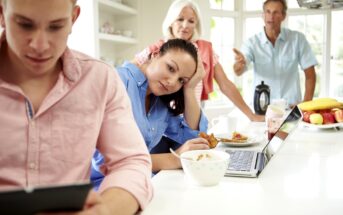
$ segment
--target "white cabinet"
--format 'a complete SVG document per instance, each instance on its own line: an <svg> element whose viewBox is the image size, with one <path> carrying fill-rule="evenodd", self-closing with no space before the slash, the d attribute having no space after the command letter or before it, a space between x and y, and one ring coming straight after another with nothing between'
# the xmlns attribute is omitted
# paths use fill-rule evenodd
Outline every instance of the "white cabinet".
<svg viewBox="0 0 343 215"><path fill-rule="evenodd" d="M122 63L123 60L131 60L138 49L138 13L137 11L139 0L126 0L122 1L116 0L85 0L77 2L81 7L81 13L79 18L73 28L73 32L68 42L70 47L88 54L94 57L102 59L113 65Z"/></svg>

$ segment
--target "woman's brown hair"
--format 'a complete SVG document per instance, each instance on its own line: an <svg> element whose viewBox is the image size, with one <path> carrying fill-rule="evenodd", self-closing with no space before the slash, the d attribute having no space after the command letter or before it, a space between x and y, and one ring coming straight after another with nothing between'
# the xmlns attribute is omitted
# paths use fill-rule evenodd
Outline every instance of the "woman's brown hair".
<svg viewBox="0 0 343 215"><path fill-rule="evenodd" d="M195 46L190 42L182 39L170 39L162 45L159 51L159 55L162 56L168 52L172 50L176 50L185 52L189 54L194 60L196 66L198 63L198 59L197 50ZM183 113L185 108L184 98L183 87L181 89L174 93L166 95L160 96L160 98L163 102L174 115L178 115ZM195 73L197 69L196 67L194 73Z"/></svg>

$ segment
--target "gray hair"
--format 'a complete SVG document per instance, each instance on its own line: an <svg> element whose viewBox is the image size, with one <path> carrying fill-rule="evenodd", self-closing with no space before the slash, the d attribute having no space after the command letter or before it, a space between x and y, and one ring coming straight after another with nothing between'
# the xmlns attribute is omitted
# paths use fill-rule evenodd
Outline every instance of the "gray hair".
<svg viewBox="0 0 343 215"><path fill-rule="evenodd" d="M169 39L173 37L173 35L171 29L171 25L175 22L183 8L188 7L192 8L194 12L197 17L197 24L191 39L198 39L201 35L202 31L202 27L200 11L198 6L194 1L190 0L175 0L170 6L167 13L162 25L162 31L164 36Z"/></svg>
<svg viewBox="0 0 343 215"><path fill-rule="evenodd" d="M285 16L288 8L287 4L285 0L266 0L263 4L263 11L264 9L266 4L268 4L270 2L278 2L282 4L283 8L282 12Z"/></svg>

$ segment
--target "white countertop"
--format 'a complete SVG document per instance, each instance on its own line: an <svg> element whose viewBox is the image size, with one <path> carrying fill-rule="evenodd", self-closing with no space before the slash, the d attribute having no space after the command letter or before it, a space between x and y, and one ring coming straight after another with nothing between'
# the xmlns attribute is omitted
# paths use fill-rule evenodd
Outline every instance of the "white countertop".
<svg viewBox="0 0 343 215"><path fill-rule="evenodd" d="M152 178L155 191L154 198L142 215L189 215L193 214L198 215L208 214L219 215L223 214L256 215L334 215L343 214L343 130L338 131L331 129L311 129L300 126L288 137L280 150L272 159L258 178L245 178L225 177L218 186L206 187L195 186L189 183L182 170L176 170L162 171ZM264 123L249 123L245 130L263 132ZM262 148L264 144L260 144L246 149ZM222 145L218 147L227 147Z"/></svg>

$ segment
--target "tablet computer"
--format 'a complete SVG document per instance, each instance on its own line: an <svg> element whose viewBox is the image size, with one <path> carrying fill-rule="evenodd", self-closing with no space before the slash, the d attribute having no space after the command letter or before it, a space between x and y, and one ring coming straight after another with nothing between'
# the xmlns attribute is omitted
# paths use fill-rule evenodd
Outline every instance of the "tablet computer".
<svg viewBox="0 0 343 215"><path fill-rule="evenodd" d="M83 207L89 191L93 186L88 182L86 183L72 184L66 185L50 186L44 187L28 188L17 190L6 191L0 192L0 214L13 215L21 214L22 215L29 215L34 214L40 212L47 212L70 211L77 211L82 209Z"/></svg>

